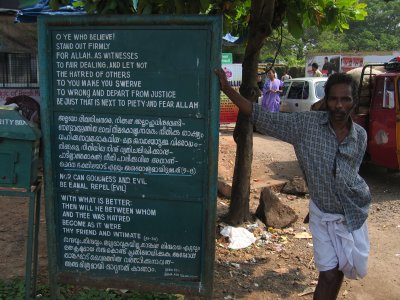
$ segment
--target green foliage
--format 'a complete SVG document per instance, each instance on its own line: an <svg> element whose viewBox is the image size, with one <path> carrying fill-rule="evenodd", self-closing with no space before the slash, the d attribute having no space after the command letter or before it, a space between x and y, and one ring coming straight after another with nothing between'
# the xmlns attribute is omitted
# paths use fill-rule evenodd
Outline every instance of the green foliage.
<svg viewBox="0 0 400 300"><path fill-rule="evenodd" d="M348 21L352 20L362 20L367 16L366 5L365 3L360 3L356 0L339 0L335 1L331 0L305 0L301 1L293 0L287 0L287 19L289 32L296 38L300 38L304 33L304 28L315 26L321 31L328 29L333 30L337 29L341 32L349 27Z"/></svg>
<svg viewBox="0 0 400 300"><path fill-rule="evenodd" d="M305 56L305 52L312 51L320 52L324 51L328 52L333 51L348 51L348 42L345 37L345 29L349 27L349 22L362 26L360 20L364 19L367 15L366 4L353 0L342 0L338 1L328 0L286 0L286 17L283 23L283 40L277 60L284 61L287 65L292 66L304 65ZM236 14L231 14L224 13L224 20L225 25L224 30L232 33L242 35L247 25L248 18L245 18L249 13L251 2L247 0L236 12ZM281 38L278 31L274 31L272 35L266 39L264 46L261 50L260 61L265 61L266 58L274 57L276 52L279 47ZM244 46L239 46L234 49L224 49L224 51L236 53L235 57L241 57L240 53L244 53ZM230 24L226 25L228 19ZM236 0L231 2L235 4Z"/></svg>
<svg viewBox="0 0 400 300"><path fill-rule="evenodd" d="M316 26L305 28L301 38L295 38L290 34L285 25L283 31L283 41L280 52L278 56L278 60L283 61L289 66L300 65L304 65L304 58L307 52L320 53L366 52L379 51L390 51L399 50L400 40L399 28L400 20L400 1L390 1L387 3L381 0L364 0L368 16L362 21L349 21L349 29L342 32L338 29L334 30L326 30L322 32ZM275 32L267 41L261 52L261 62L267 57L274 56L280 38Z"/></svg>
<svg viewBox="0 0 400 300"><path fill-rule="evenodd" d="M17 279L13 279L13 280L5 282L6 281L0 281L0 299L4 300L8 300L23 299L24 297L25 292L24 283L23 281Z"/></svg>
<svg viewBox="0 0 400 300"><path fill-rule="evenodd" d="M69 4L69 0L50 0L49 3L50 7L54 10L58 10L61 6L67 5Z"/></svg>
<svg viewBox="0 0 400 300"><path fill-rule="evenodd" d="M250 14L251 2L250 0L242 1L235 0L235 1L220 1L211 5L214 9L213 14L222 14L224 17L224 32L229 32L235 35L242 35L247 27L249 19ZM222 6L220 3L222 2Z"/></svg>
<svg viewBox="0 0 400 300"><path fill-rule="evenodd" d="M37 4L37 0L20 0L19 3L19 8L22 8L20 9L27 7L32 6L36 4Z"/></svg>
<svg viewBox="0 0 400 300"><path fill-rule="evenodd" d="M83 0L75 3L75 6L83 7L90 14L137 14L141 15L152 14L218 14L224 16L224 31L234 34L239 34L243 35L247 28L250 20L251 0L149 0ZM315 25L321 31L326 29L342 31L349 28L349 21L356 20L363 20L367 15L366 4L353 0L284 0L284 6L286 19L279 19L277 26L281 22L286 20L288 30L294 38L299 38L304 34L304 30ZM62 5L68 4L70 0L50 0L50 5L53 9L57 9ZM271 2L264 2L264 9L274 9L268 6ZM273 22L277 22L274 18ZM133 4L135 1L135 8Z"/></svg>
<svg viewBox="0 0 400 300"><path fill-rule="evenodd" d="M386 2L379 0L364 0L367 5L368 17L362 22L350 22L351 30L345 33L347 38L350 50L355 51L390 51L399 49L400 41L399 27L400 21L400 1L390 1Z"/></svg>
<svg viewBox="0 0 400 300"><path fill-rule="evenodd" d="M346 33L341 33L329 31L325 32L323 32L318 38L316 42L314 47L309 47L308 51L313 52L317 51L322 52L331 52L335 53L348 52L349 50L349 46L348 41L346 38Z"/></svg>
<svg viewBox="0 0 400 300"><path fill-rule="evenodd" d="M83 0L81 1L77 1L73 3L75 8L84 8L88 14L99 14L103 15L116 14L133 14L134 12L133 4L132 0ZM50 7L54 10L57 10L61 6L69 4L71 0L50 0L49 3Z"/></svg>
<svg viewBox="0 0 400 300"><path fill-rule="evenodd" d="M399 49L400 41L399 27L400 21L400 1L390 1L387 3L381 0L364 0L367 5L367 11L368 15L362 22L350 21L349 23L350 29L343 32L337 31L327 31L320 34L315 34L315 38L310 40L309 46L307 48L307 52L361 52L384 51L391 51Z"/></svg>

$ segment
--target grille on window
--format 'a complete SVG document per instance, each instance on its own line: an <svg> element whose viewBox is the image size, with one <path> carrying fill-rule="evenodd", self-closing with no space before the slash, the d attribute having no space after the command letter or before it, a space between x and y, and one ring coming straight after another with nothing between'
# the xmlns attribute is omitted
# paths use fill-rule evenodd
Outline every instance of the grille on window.
<svg viewBox="0 0 400 300"><path fill-rule="evenodd" d="M0 87L38 87L38 76L37 57L35 54L27 53L0 53Z"/></svg>

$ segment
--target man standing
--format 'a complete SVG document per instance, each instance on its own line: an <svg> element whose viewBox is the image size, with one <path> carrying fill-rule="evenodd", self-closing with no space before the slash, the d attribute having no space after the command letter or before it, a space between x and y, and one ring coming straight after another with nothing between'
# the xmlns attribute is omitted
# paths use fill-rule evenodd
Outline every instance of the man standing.
<svg viewBox="0 0 400 300"><path fill-rule="evenodd" d="M292 79L291 75L287 73L289 72L285 69L283 72L283 74L281 78L281 81L285 81L291 79Z"/></svg>
<svg viewBox="0 0 400 300"><path fill-rule="evenodd" d="M320 72L318 68L320 67L319 66L315 61L313 64L312 62L312 67L313 77L321 77L323 76L321 72L321 70Z"/></svg>
<svg viewBox="0 0 400 300"><path fill-rule="evenodd" d="M220 83L221 89L242 112L250 117L258 131L292 144L309 189L310 199L310 230L313 236L314 258L319 274L318 282L314 295L314 300L332 300L337 298L344 276L351 279L364 277L367 272L367 264L369 252L369 243L367 225L366 221L371 198L368 186L358 173L367 144L367 136L365 130L360 126L352 121L351 114L357 103L357 84L350 75L339 73L331 75L325 85L325 99L328 111L312 111L297 113L271 113L262 108L257 104L250 102L230 87L222 70L216 70Z"/></svg>
<svg viewBox="0 0 400 300"><path fill-rule="evenodd" d="M329 61L328 57L325 57L324 60L324 64L322 68L322 73L328 76L330 76L332 73L333 69L332 65Z"/></svg>

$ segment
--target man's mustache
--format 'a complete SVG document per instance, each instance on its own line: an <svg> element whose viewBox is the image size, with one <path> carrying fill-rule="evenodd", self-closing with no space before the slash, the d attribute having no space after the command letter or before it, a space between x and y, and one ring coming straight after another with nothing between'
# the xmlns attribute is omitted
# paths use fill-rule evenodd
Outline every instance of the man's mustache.
<svg viewBox="0 0 400 300"><path fill-rule="evenodd" d="M336 110L331 111L335 114L339 114L346 115L347 112L344 110L334 109Z"/></svg>

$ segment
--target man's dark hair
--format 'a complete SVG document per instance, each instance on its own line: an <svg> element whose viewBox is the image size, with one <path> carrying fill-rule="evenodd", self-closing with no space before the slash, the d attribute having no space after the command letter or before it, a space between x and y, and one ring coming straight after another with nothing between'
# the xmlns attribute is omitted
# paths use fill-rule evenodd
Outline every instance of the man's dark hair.
<svg viewBox="0 0 400 300"><path fill-rule="evenodd" d="M314 63L313 62L311 66L317 69L318 69L319 65L315 62Z"/></svg>
<svg viewBox="0 0 400 300"><path fill-rule="evenodd" d="M325 100L328 97L331 87L337 84L346 84L351 86L352 92L352 96L354 104L358 104L358 83L356 80L355 81L351 75L344 73L335 73L331 75L330 75L326 83L324 88L325 92Z"/></svg>

